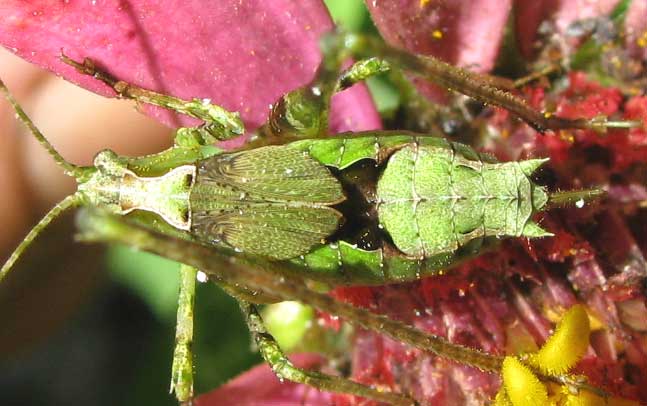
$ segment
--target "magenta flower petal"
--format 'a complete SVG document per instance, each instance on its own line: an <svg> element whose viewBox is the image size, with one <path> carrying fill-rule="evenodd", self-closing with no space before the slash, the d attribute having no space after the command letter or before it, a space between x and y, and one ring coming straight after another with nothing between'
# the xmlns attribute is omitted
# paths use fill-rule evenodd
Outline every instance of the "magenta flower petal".
<svg viewBox="0 0 647 406"><path fill-rule="evenodd" d="M227 406L231 405L242 406L327 406L331 405L331 394L324 392L320 392L310 387L290 382L281 382L266 364L255 367L230 381L217 389L198 397L195 401L196 406ZM309 354L301 354L289 357L297 366L307 369L315 369L322 364L322 358L318 356Z"/></svg>
<svg viewBox="0 0 647 406"><path fill-rule="evenodd" d="M296 2L283 0L238 2L234 1L207 2L200 0L171 0L160 2L149 0L112 0L103 2L79 1L67 2L6 0L0 4L0 17L3 23L0 33L0 43L26 59L55 72L88 89L103 95L115 95L110 89L90 77L81 75L58 59L61 52L77 60L88 57L119 78L152 89L184 98L205 98L230 110L240 112L249 129L254 129L266 120L269 105L286 92L306 83L312 78L321 58L318 46L319 36L333 27L323 1L313 0ZM380 125L366 91L354 90L345 95L358 107L352 118L353 130L372 129ZM179 118L159 108L150 113L162 122L175 126L194 123L185 117Z"/></svg>
<svg viewBox="0 0 647 406"><path fill-rule="evenodd" d="M444 2L417 0L395 0L391 1L366 1L375 23L386 40L393 45L404 48L415 53L433 55L451 63L468 67L476 71L487 72L493 67L499 48L508 14L511 7L512 0L448 1Z"/></svg>
<svg viewBox="0 0 647 406"><path fill-rule="evenodd" d="M628 48L634 57L647 60L647 17L647 2L643 1L632 1L625 20L625 25L627 37L626 38Z"/></svg>
<svg viewBox="0 0 647 406"><path fill-rule="evenodd" d="M358 131L378 129L382 129L382 124L381 119L374 105L370 94L366 86L362 84L353 87L333 96L332 101L329 126L332 133L339 133L349 131Z"/></svg>

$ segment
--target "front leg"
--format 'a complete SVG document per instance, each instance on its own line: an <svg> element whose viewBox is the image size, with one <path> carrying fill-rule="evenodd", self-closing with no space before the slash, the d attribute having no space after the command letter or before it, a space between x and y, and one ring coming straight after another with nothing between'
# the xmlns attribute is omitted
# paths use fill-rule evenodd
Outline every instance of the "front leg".
<svg viewBox="0 0 647 406"><path fill-rule="evenodd" d="M225 140L234 138L244 133L244 126L238 113L230 112L220 106L212 104L206 99L198 99L186 100L145 89L118 79L108 73L97 68L91 59L85 58L83 62L76 61L62 54L60 59L65 63L75 68L81 73L92 76L114 89L120 97L134 100L138 103L145 103L165 108L204 121L204 125L200 127L205 136L213 138L210 144L217 140Z"/></svg>

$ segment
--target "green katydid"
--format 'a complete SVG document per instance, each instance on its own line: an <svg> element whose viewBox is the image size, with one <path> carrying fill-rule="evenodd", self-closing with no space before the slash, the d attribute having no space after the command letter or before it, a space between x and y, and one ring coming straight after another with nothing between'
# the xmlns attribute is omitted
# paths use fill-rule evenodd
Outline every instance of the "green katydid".
<svg viewBox="0 0 647 406"><path fill-rule="evenodd" d="M202 127L177 129L174 147L155 155L133 158L119 156L109 150L99 153L91 167L78 167L65 161L31 122L0 82L21 120L61 166L79 182L78 191L55 206L27 236L0 271L1 280L39 232L68 207L95 206L118 216L132 213L149 227L178 239L179 244L207 247L213 254L183 256L177 249L164 250L164 241L130 225L112 224L110 218L88 216L85 223L86 239L121 239L98 227L129 230L121 240L183 261L177 340L172 386L181 402L192 399L191 319L196 265L208 272L238 299L261 352L279 376L328 390L350 393L398 405L414 404L406 395L383 392L341 378L301 371L293 367L264 328L253 302L294 298L446 357L487 370L498 370L502 359L450 343L373 314L338 303L309 289L302 282L309 280L334 285L375 285L408 281L436 274L478 254L502 237L546 237L551 235L532 220L533 215L551 205L596 197L598 190L551 194L531 180L531 174L546 160L540 159L501 163L468 147L438 137L400 132L365 132L326 137L328 104L332 94L371 76L392 69L406 69L483 101L506 107L537 128L600 128L629 125L601 120L566 120L533 111L521 100L495 87L487 77L472 74L431 58L414 56L362 37L333 35L324 42L324 61L314 82L283 97L274 109L267 125L242 149L228 152L210 146L214 141L229 139L245 132L238 115L199 100L186 101L153 92L119 81L94 67L89 60L79 63L63 56L64 61L112 86L120 96L165 107L205 121ZM338 77L340 63L348 54L364 58L369 51L379 57L362 59ZM216 273L217 264L227 264L229 256L244 268L237 275L226 269ZM141 212L151 213L163 222L142 220Z"/></svg>

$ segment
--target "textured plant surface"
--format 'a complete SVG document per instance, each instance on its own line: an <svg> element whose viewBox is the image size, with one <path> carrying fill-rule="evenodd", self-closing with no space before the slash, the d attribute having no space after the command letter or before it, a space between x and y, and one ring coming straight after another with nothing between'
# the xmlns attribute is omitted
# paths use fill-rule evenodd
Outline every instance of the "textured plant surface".
<svg viewBox="0 0 647 406"><path fill-rule="evenodd" d="M409 119L421 105L404 101L398 115L387 121L389 127L451 131L449 136L463 139L503 160L550 156L551 161L540 173L541 182L553 190L601 187L609 194L601 203L551 211L540 222L556 236L535 241L519 240L503 242L502 247L442 276L407 284L372 288L338 288L331 293L337 298L408 323L420 329L498 355L535 351L543 344L566 309L578 303L584 305L591 321L591 346L574 370L589 377L592 384L618 396L647 402L647 316L644 287L647 272L647 130L611 130L604 134L584 130L539 134L502 109L474 107L426 85L420 91L450 105L429 121ZM112 93L92 78L81 76L57 59L60 51L78 60L88 55L119 78L185 98L206 98L231 110L240 111L249 131L257 127L267 118L267 106L284 93L311 80L320 59L317 43L319 35L333 27L324 5L317 0L220 1L207 8L203 1L168 1L161 5L154 1L63 2L7 0L0 4L0 43L23 57L103 95ZM533 107L571 118L604 116L647 122L646 72L647 56L647 2L511 1L490 0L441 2L417 0L366 1L376 26L387 41L413 52L434 54L450 62L485 72L493 70L503 42L506 21L514 17L506 49L518 48L522 56L501 56L497 72L519 71L519 61L549 63L555 59L570 60L579 70L555 74L518 90ZM350 376L359 382L411 394L423 404L485 404L499 391L500 377L421 352L372 332L356 330L345 352L350 364ZM267 367L258 367L197 400L199 405L237 404L242 405L369 405L365 400L328 394L273 379ZM334 99L332 128L335 132L378 128L382 125L365 88L357 86ZM609 14L628 3L623 29L616 32ZM151 110L153 116L173 127L187 122L160 110ZM301 365L328 368L326 359L303 355ZM340 321L321 313L318 318L331 329L339 327Z"/></svg>

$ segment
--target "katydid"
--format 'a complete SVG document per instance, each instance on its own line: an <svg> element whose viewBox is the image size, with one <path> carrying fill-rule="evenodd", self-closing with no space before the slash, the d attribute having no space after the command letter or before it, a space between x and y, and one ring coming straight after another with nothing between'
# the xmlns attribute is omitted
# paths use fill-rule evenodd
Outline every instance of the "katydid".
<svg viewBox="0 0 647 406"><path fill-rule="evenodd" d="M498 371L502 359L450 343L347 305L335 304L323 294L309 291L303 281L319 281L330 285L376 285L409 281L444 272L462 261L475 256L504 237L548 237L552 235L532 220L533 216L552 205L597 197L599 190L552 193L533 181L531 175L546 159L502 163L467 146L429 135L376 131L327 137L327 113L332 94L368 77L392 69L406 69L481 100L506 107L537 128L596 128L632 125L601 120L566 120L533 111L521 100L493 86L487 77L474 75L431 58L410 55L364 38L331 36L324 43L324 60L314 82L281 98L266 124L244 148L229 152L210 146L214 141L229 139L245 132L238 115L201 100L187 101L149 91L116 79L94 67L90 60L79 62L62 57L65 62L113 87L120 96L172 109L205 121L201 127L177 129L174 147L151 156L128 158L107 150L97 154L93 166L77 167L58 154L0 83L20 119L60 165L78 184L78 191L55 206L27 236L0 271L1 280L40 231L65 209L78 206L97 207L115 215L150 213L159 220L145 224L159 232L212 250L223 265L228 255L253 270L269 268L292 284L287 289L265 278L261 283L223 271L214 278L238 298L263 356L280 376L327 390L354 394L398 405L415 404L407 395L384 392L340 378L294 369L265 330L254 305L247 303L279 299L301 300L440 355L488 370ZM182 270L177 346L173 364L172 388L183 403L192 399L191 324L195 271L194 264L214 273L213 263L189 260ZM360 60L338 77L340 63L349 53L363 58L367 49L379 57ZM141 248L158 250L143 243Z"/></svg>

